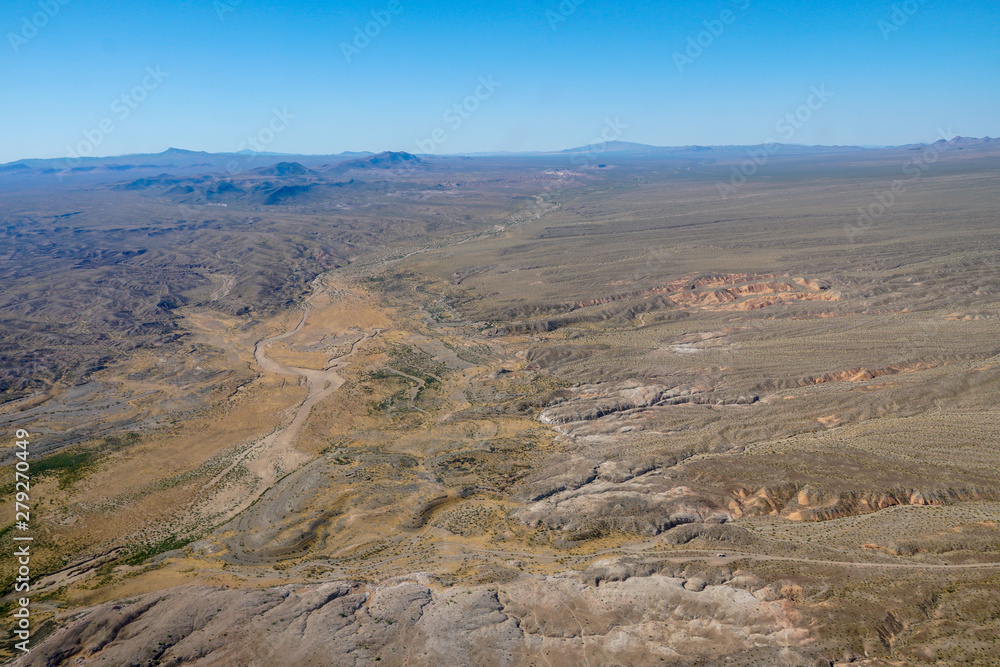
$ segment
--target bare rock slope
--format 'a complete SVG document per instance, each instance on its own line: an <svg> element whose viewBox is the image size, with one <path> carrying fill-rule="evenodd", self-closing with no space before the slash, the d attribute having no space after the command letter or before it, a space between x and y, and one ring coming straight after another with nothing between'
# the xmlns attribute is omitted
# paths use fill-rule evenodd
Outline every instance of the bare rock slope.
<svg viewBox="0 0 1000 667"><path fill-rule="evenodd" d="M712 578L669 576L660 564L631 561L604 561L585 573L522 578L501 586L443 587L423 575L397 579L375 587L339 582L249 590L208 587L183 587L86 609L34 649L19 667L73 665L196 665L202 667L240 665L444 665L592 664L615 665L710 664L725 655L773 663L781 658L806 661L808 632L795 626L795 618L783 601L775 601L725 572Z"/></svg>

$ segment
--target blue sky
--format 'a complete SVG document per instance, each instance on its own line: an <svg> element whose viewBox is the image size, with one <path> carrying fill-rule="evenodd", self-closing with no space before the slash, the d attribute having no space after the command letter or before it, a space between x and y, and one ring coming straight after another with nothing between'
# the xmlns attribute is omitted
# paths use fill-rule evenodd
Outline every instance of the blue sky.
<svg viewBox="0 0 1000 667"><path fill-rule="evenodd" d="M221 152L241 149L252 136L263 151L330 154L346 150L401 150L446 153L561 149L588 143L617 120L616 139L661 145L752 144L778 138L796 143L883 145L936 140L940 129L967 136L1000 135L1000 13L994 1L817 2L766 2L755 0L634 2L534 0L483 3L406 0L359 0L351 3L241 0L7 0L0 15L0 163L26 157L65 157L76 149L98 155L161 151L171 146ZM799 113L791 137L775 128L784 117ZM354 39L367 26L374 37Z"/></svg>

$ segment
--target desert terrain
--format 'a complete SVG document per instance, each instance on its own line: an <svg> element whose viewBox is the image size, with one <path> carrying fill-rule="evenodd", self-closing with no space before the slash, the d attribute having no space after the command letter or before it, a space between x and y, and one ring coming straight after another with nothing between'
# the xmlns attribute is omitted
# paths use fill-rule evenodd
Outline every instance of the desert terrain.
<svg viewBox="0 0 1000 667"><path fill-rule="evenodd" d="M651 151L612 147L599 153L437 158L399 153L278 159L234 174L219 170L223 157L172 150L134 163L103 157L60 179L40 160L1 168L0 422L32 433L34 649L25 657L2 642L3 659L20 666L89 665L919 665L995 665L1000 645L1000 141L956 138L924 147L784 151L735 188L723 188L746 149ZM13 482L4 492L0 544L14 550ZM0 573L9 592L17 567L6 558ZM5 449L3 479L13 480L14 451ZM15 598L5 596L3 617L9 626Z"/></svg>

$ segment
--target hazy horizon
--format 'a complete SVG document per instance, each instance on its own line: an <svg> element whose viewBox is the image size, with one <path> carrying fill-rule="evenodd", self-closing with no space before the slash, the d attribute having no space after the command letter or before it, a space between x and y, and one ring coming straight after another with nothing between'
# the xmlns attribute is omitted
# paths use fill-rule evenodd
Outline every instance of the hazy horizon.
<svg viewBox="0 0 1000 667"><path fill-rule="evenodd" d="M583 152L596 149L597 152L625 152L626 148L605 148L599 144L580 144L582 145L548 150L522 151L479 151L460 153L421 153L400 148L388 148L380 150L347 150L324 153L300 153L269 151L254 151L250 148L239 151L218 152L179 146L169 146L159 151L86 156L79 159L107 159L159 155L173 151L212 155L237 155L242 153L276 157L293 157L311 158L347 155L375 155L387 153L407 153L422 157L474 157L533 156L557 155L561 153ZM945 135L939 132L938 137L926 141L892 145L864 145L848 144L830 145L775 142L779 145L803 148L837 148L869 150L880 150L919 145L930 145L941 140L967 139L972 141L997 140L993 137L965 137L955 134ZM622 142L608 141L609 144L621 143L648 149L676 150L684 148L714 149L735 148L751 148L764 145L766 143L750 144L702 145L697 144L664 146L660 146L638 142ZM27 161L42 160L61 160L65 157L48 158L24 157L0 164L4 165Z"/></svg>
<svg viewBox="0 0 1000 667"><path fill-rule="evenodd" d="M391 0L361 4L229 0L136 8L116 1L89 8L67 0L17 0L1 23L7 44L0 51L1 85L33 103L6 106L0 113L6 133L0 160L157 153L172 145L213 152L259 151L300 154L391 150L443 154L556 151L606 138L660 146L762 144L772 140L803 145L887 146L934 142L943 129L964 136L994 136L1000 100L993 84L1000 74L1000 48L994 39L1000 20L988 3L921 2L839 6L834 16L826 8L798 2L779 8L747 1L610 5L590 0L526 0L483 8Z"/></svg>

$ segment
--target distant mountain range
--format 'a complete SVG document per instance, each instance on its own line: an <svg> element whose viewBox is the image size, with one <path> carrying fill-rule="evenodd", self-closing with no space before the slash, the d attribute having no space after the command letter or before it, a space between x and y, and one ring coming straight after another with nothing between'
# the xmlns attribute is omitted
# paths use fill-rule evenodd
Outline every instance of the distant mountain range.
<svg viewBox="0 0 1000 667"><path fill-rule="evenodd" d="M973 138L957 136L949 140L940 139L931 145L939 147L947 145L961 150L967 148L990 147L995 147L1000 146L1000 138L992 138L988 137L980 138ZM915 144L910 147L918 148L924 147L924 144Z"/></svg>
<svg viewBox="0 0 1000 667"><path fill-rule="evenodd" d="M713 146L691 145L668 147L664 147L638 143L617 141L610 141L601 143L582 146L564 150L559 152L565 154L592 153L630 154L651 156L658 155L687 154L728 154L750 150L758 149L772 144L740 145L721 145ZM823 153L857 151L866 149L858 146L806 146L794 144L780 144L784 153Z"/></svg>
<svg viewBox="0 0 1000 667"><path fill-rule="evenodd" d="M23 159L0 165L0 173L24 173L30 170L84 172L98 168L123 170L152 167L185 167L194 166L209 167L228 163L243 164L249 167L255 160L280 158L310 167L375 157L372 162L365 165L359 162L359 168L401 165L416 157L408 153L388 151L377 154L369 151L314 155L245 151L233 153L212 153L171 147L161 153L147 154L131 154L103 157L55 158L35 158ZM609 141L555 151L541 151L463 154L456 155L497 156L522 156L572 154L576 153L655 154L727 153L735 151L759 148L766 144L742 145L712 145L658 146L633 142ZM784 151L819 153L910 148L929 144L909 144L895 147L871 148L850 145L840 146L781 144ZM937 140L934 145L948 144L962 148L1000 145L1000 139L987 137L975 138L957 136L949 140Z"/></svg>
<svg viewBox="0 0 1000 667"><path fill-rule="evenodd" d="M932 143L880 148L852 146L808 146L792 144L776 144L707 146L694 145L666 147L631 142L611 141L551 152L456 155L415 155L405 152L346 152L329 155L305 155L244 151L236 153L216 153L170 148L160 153L116 156L46 159L25 159L0 165L0 189L15 189L37 177L53 177L66 186L107 185L134 190L165 188L164 195L183 201L210 201L243 198L259 204L283 203L290 199L309 199L319 190L332 187L344 188L356 180L368 182L400 180L419 171L455 171L469 165L471 160L529 159L547 167L591 166L597 162L619 161L623 164L637 160L654 159L711 162L742 159L747 155L763 149L786 156L830 155L864 151L922 150L930 146L961 150L994 149L1000 147L1000 139L957 137L947 140L942 139Z"/></svg>
<svg viewBox="0 0 1000 667"><path fill-rule="evenodd" d="M145 177L111 186L115 189L144 192L185 205L265 205L312 204L326 200L347 188L358 189L371 186L373 181L377 183L396 179L427 168L425 160L405 152L385 152L326 164L317 165L311 168L297 161L284 161L239 172L231 168L188 176L162 173L154 177ZM356 181L354 176L365 176L365 182Z"/></svg>
<svg viewBox="0 0 1000 667"><path fill-rule="evenodd" d="M84 173L96 170L116 170L123 171L152 168L185 170L197 167L204 170L223 169L233 172L251 169L265 160L272 165L277 157L285 161L294 160L310 167L370 156L370 152L347 152L338 154L306 156L246 151L235 153L212 153L174 148L170 148L160 153L150 154L134 154L118 156L38 159L26 159L0 165L0 173L24 173L26 169L46 173L61 172L67 174Z"/></svg>

